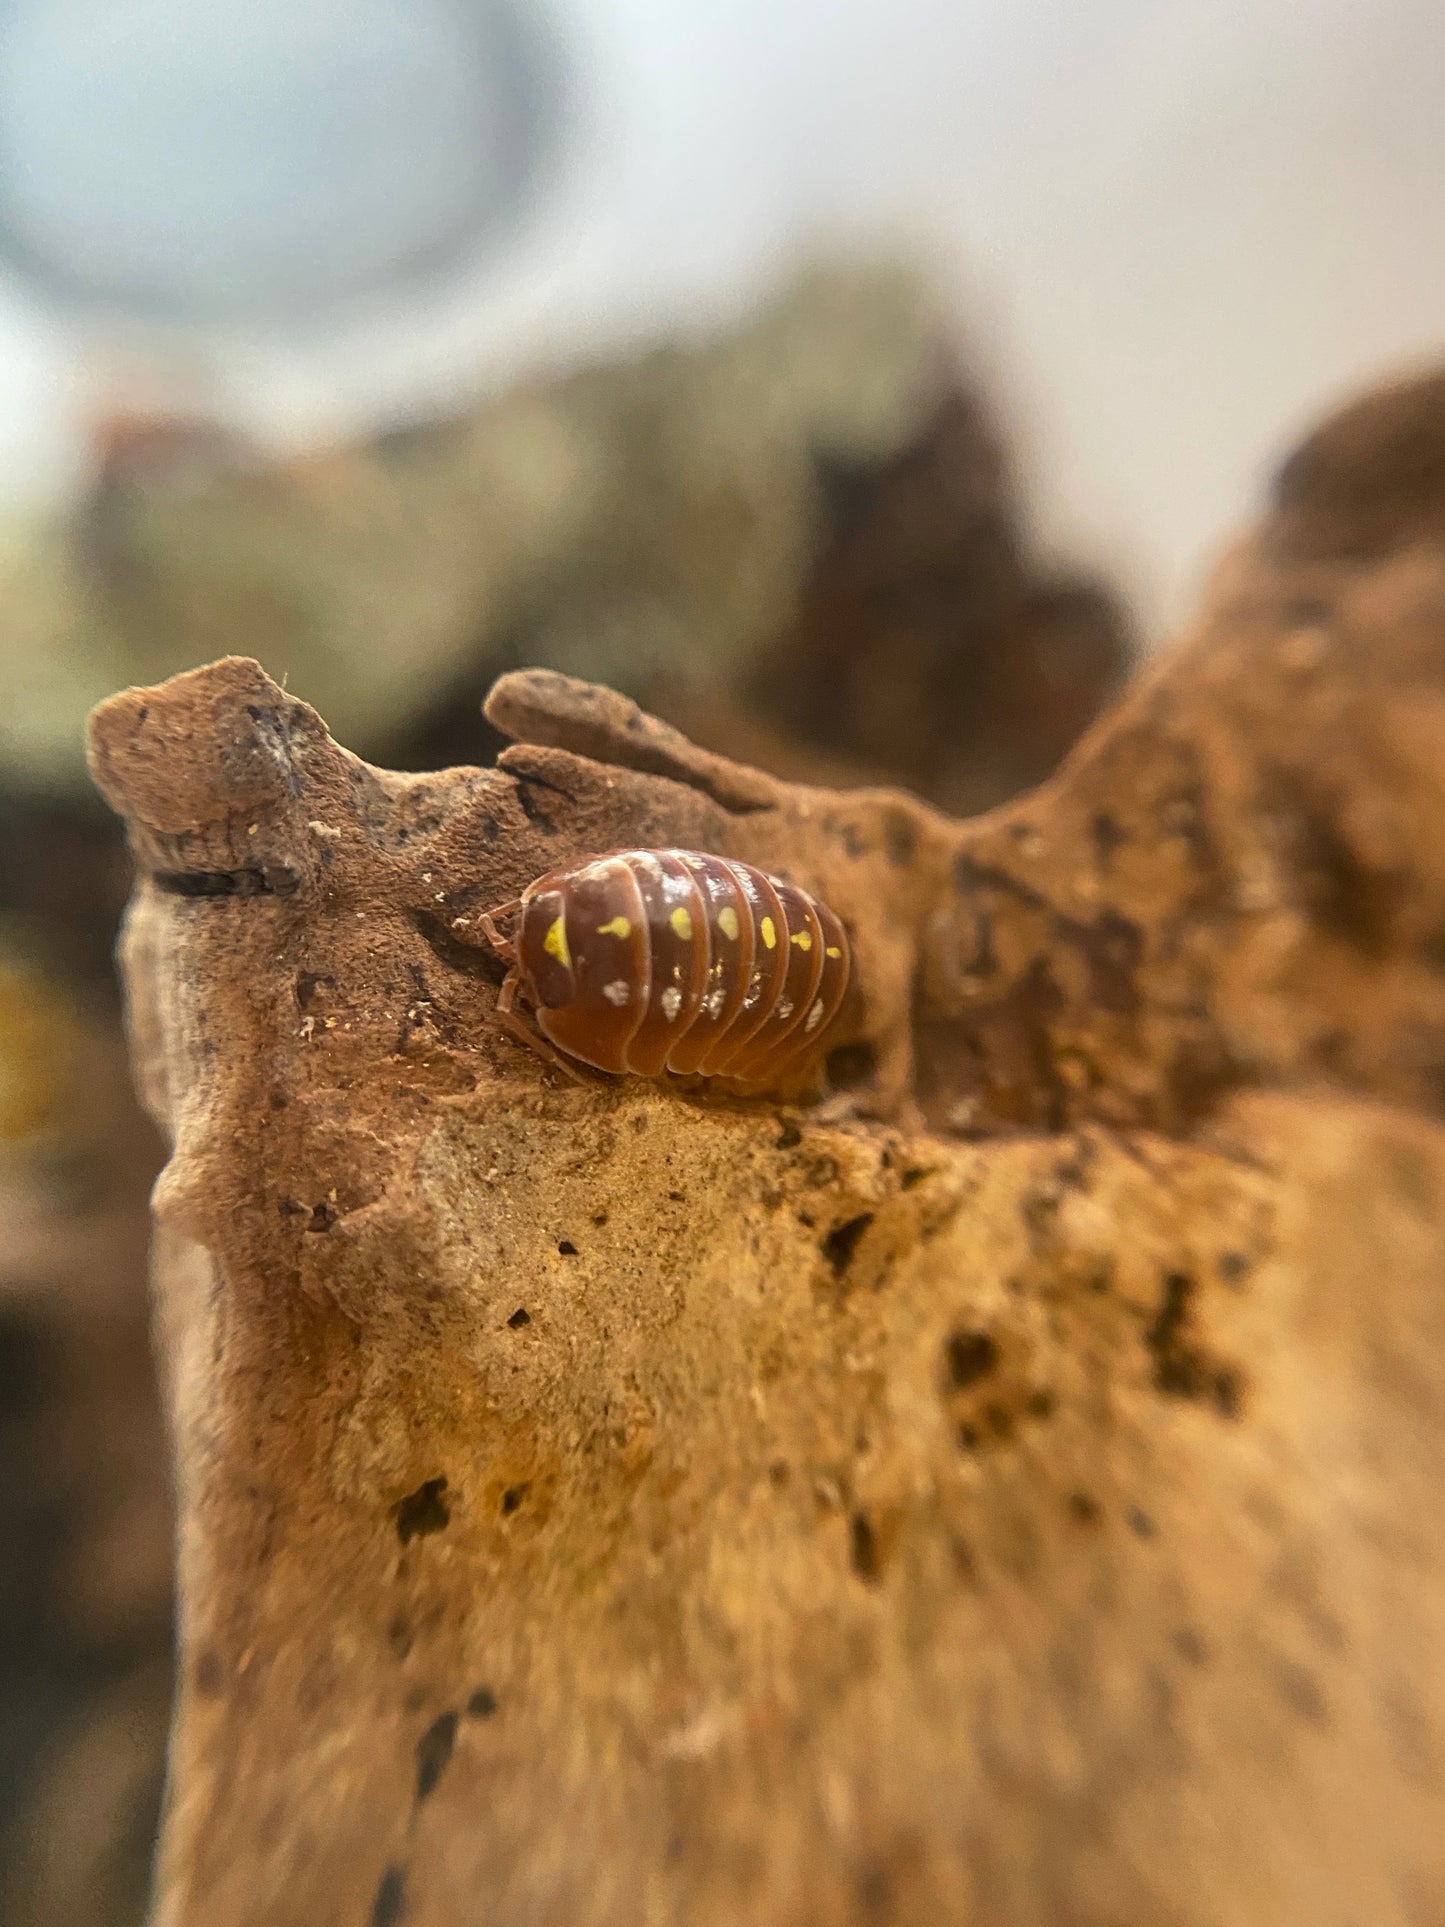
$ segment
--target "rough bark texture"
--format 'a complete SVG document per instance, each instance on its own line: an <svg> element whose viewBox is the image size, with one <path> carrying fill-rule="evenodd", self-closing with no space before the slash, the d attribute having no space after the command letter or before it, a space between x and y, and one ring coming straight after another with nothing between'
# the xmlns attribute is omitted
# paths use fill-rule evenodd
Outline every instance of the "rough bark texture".
<svg viewBox="0 0 1445 1927"><path fill-rule="evenodd" d="M132 1927L143 1916L171 1693L170 1480L149 1337L149 1195L161 1146L137 1113L119 1023L112 949L131 879L122 826L83 780L83 714L97 696L239 647L278 666L370 760L408 770L490 761L505 740L478 712L496 676L526 661L616 683L710 749L808 784L903 783L954 811L994 805L1044 777L1122 679L1129 651L1120 605L1098 587L1067 580L1032 538L1009 450L972 355L917 277L861 264L809 276L716 334L531 383L439 421L354 445L267 457L204 421L119 409L95 420L94 474L82 497L23 527L0 520L0 1916L8 1927Z"/></svg>
<svg viewBox="0 0 1445 1927"><path fill-rule="evenodd" d="M494 769L402 778L358 763L252 662L235 659L106 704L93 726L96 778L128 820L142 874L125 944L138 1075L175 1148L157 1189L159 1320L181 1479L181 1675L157 1907L159 1927L800 1923L1432 1923L1445 1914L1445 870L1445 462L1418 453L1432 389L1330 426L1287 473L1278 510L1221 572L1200 629L1159 662L1044 789L990 817L955 824L898 794L806 791L718 762L607 693L545 675L503 681L491 715L525 737ZM854 931L862 998L831 1068L852 1104L788 1112L629 1084L571 1087L499 1031L476 915L561 858L622 843L687 843L766 863L825 896Z"/></svg>

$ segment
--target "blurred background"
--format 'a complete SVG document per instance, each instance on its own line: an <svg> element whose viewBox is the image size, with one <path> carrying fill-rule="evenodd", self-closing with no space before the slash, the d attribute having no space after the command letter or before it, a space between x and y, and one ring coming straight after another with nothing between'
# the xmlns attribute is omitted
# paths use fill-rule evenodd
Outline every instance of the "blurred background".
<svg viewBox="0 0 1445 1927"><path fill-rule="evenodd" d="M96 699L235 649L258 656L361 754L404 768L486 759L494 750L477 703L500 669L537 662L615 683L714 747L807 780L901 783L958 813L989 806L1046 774L1147 648L1187 615L1206 567L1310 420L1356 387L1429 361L1445 339L1445 11L1433 0L1199 0L890 0L308 0L5 0L0 10L0 1918L19 1927L138 1922L161 1790L170 1654L170 1504L145 1305L146 1192L162 1150L131 1100L110 952L128 881L122 841L85 784L81 729Z"/></svg>

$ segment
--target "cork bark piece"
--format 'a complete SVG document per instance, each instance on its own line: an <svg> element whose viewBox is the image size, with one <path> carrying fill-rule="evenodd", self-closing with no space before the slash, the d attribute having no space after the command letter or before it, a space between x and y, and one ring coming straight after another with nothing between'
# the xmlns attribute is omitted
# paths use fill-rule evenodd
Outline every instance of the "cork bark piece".
<svg viewBox="0 0 1445 1927"><path fill-rule="evenodd" d="M180 1494L181 1681L155 1908L158 1927L735 1924L1429 1922L1445 1910L1445 849L1445 530L1406 489L1398 536L1335 557L1270 519L1221 568L1198 628L1155 664L1046 787L996 814L957 824L898 793L802 790L709 758L607 692L536 672L502 680L488 713L518 739L497 767L401 777L358 762L253 662L233 658L104 704L92 723L93 772L128 824L139 875L123 950L138 1080L173 1149L155 1194L157 1316ZM860 985L822 1105L730 1102L638 1081L571 1085L494 1023L498 962L476 918L559 861L630 845L689 845L763 864L823 897L850 928Z"/></svg>

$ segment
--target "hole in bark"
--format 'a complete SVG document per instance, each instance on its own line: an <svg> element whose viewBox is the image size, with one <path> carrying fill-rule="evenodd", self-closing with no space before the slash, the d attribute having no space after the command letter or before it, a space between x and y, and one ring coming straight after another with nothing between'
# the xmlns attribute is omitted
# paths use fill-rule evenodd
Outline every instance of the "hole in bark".
<svg viewBox="0 0 1445 1927"><path fill-rule="evenodd" d="M515 1330L524 1327L530 1323L530 1315L524 1307L518 1307L509 1317L506 1322L511 1329Z"/></svg>
<svg viewBox="0 0 1445 1927"><path fill-rule="evenodd" d="M506 1488L502 1494L501 1509L504 1516L510 1516L520 1508L530 1487L530 1482L523 1482L518 1485Z"/></svg>
<svg viewBox="0 0 1445 1927"><path fill-rule="evenodd" d="M416 1751L417 1767L416 1799L425 1800L434 1790L452 1755L458 1724L458 1714L449 1710L434 1720L418 1742Z"/></svg>
<svg viewBox="0 0 1445 1927"><path fill-rule="evenodd" d="M572 1241L564 1239L558 1242L557 1250L560 1255L571 1257L578 1255L578 1249Z"/></svg>
<svg viewBox="0 0 1445 1927"><path fill-rule="evenodd" d="M396 1508L397 1535L404 1546L413 1538L424 1536L446 1529L450 1519L450 1508L445 1496L449 1482L444 1475L423 1482L416 1490L401 1500Z"/></svg>
<svg viewBox="0 0 1445 1927"><path fill-rule="evenodd" d="M954 1389L961 1390L975 1383L993 1369L998 1361L998 1348L993 1338L983 1331L959 1331L951 1334L945 1343L945 1357L949 1382Z"/></svg>
<svg viewBox="0 0 1445 1927"><path fill-rule="evenodd" d="M1238 1418L1242 1402L1241 1376L1232 1367L1216 1365L1201 1348L1189 1341L1189 1322L1196 1281L1184 1272L1167 1273L1159 1309L1144 1338L1155 1359L1154 1384L1158 1390L1170 1396L1210 1401L1223 1418Z"/></svg>
<svg viewBox="0 0 1445 1927"><path fill-rule="evenodd" d="M1097 1523L1101 1516L1101 1508L1097 1500L1091 1495L1082 1491L1075 1491L1068 1496L1067 1504L1070 1515L1081 1524L1090 1525Z"/></svg>
<svg viewBox="0 0 1445 1927"><path fill-rule="evenodd" d="M402 1920L406 1905L404 1869L393 1864L386 1869L377 1890L371 1913L371 1927L395 1927Z"/></svg>
<svg viewBox="0 0 1445 1927"><path fill-rule="evenodd" d="M850 1520L850 1556L853 1569L866 1584L877 1584L881 1575L881 1557L876 1534L867 1514L860 1511L853 1514Z"/></svg>
<svg viewBox="0 0 1445 1927"><path fill-rule="evenodd" d="M820 1248L835 1275L841 1275L851 1261L862 1238L873 1221L874 1214L870 1212L860 1214L835 1226L825 1235Z"/></svg>
<svg viewBox="0 0 1445 1927"><path fill-rule="evenodd" d="M469 1717L480 1719L490 1718L496 1713L498 1704L495 1694L489 1687L481 1686L474 1690L467 1701L466 1711Z"/></svg>
<svg viewBox="0 0 1445 1927"><path fill-rule="evenodd" d="M1155 1384L1159 1390L1178 1396L1196 1396L1200 1388L1198 1357L1183 1341L1194 1281L1185 1273L1174 1272L1165 1276L1163 1294L1155 1319L1145 1334L1145 1342L1155 1357Z"/></svg>

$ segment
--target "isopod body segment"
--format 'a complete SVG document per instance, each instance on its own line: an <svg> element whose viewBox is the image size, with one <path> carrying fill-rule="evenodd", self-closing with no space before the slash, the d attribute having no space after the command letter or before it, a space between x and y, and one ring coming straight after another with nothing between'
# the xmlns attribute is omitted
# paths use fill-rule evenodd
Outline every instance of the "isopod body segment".
<svg viewBox="0 0 1445 1927"><path fill-rule="evenodd" d="M766 1090L803 1068L824 1042L849 985L851 962L847 935L833 911L808 893L745 862L682 849L630 849L561 869L533 881L517 901L482 919L482 928L510 964L498 1012L534 1042L512 1013L519 998L538 1034L565 1057L607 1072L655 1077L668 1073L726 1079L743 1089ZM520 915L513 937L501 937L493 919L512 910Z"/></svg>

